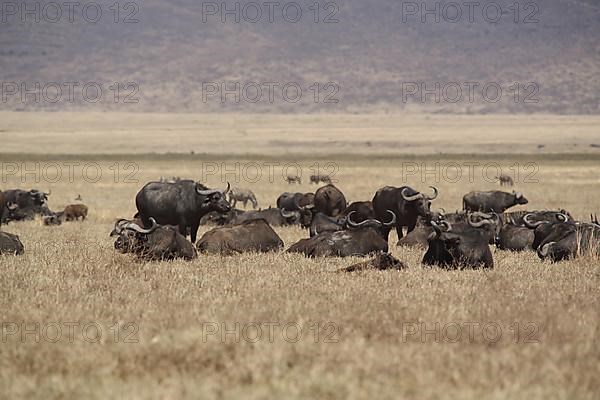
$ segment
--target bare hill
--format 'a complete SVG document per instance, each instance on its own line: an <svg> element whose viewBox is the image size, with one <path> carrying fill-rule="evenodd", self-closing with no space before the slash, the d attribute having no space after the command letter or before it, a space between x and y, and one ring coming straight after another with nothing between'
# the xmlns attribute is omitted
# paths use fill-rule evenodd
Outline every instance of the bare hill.
<svg viewBox="0 0 600 400"><path fill-rule="evenodd" d="M96 17L97 8L76 6L70 22L69 10L63 5L61 18L48 2L18 2L17 10L3 8L0 26L0 73L3 95L0 107L5 110L64 110L152 112L381 112L418 111L460 113L545 112L565 114L596 114L600 112L600 23L600 8L591 1L561 0L549 2L516 2L512 0L484 1L472 10L458 2L413 2L352 0L318 3L318 14L312 1L280 2L270 10L266 2L225 2L227 10L240 10L223 16L220 9L223 3L186 0L119 3L117 15L113 0L96 2L103 15ZM222 98L223 83L233 92ZM97 96L95 83L102 84L102 96ZM438 12L422 15L423 7L434 10ZM113 83L121 83L118 93ZM86 84L87 98L81 93Z"/></svg>

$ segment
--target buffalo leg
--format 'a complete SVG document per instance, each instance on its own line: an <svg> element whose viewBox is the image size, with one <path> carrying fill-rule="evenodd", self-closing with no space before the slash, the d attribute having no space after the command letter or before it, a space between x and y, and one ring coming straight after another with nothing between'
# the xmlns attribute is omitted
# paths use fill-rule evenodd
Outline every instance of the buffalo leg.
<svg viewBox="0 0 600 400"><path fill-rule="evenodd" d="M391 227L390 226L386 226L384 225L381 229L382 235L385 240L388 241L389 233L391 231Z"/></svg>
<svg viewBox="0 0 600 400"><path fill-rule="evenodd" d="M399 241L403 236L403 229L402 225L398 225L400 224L396 225L396 230ZM407 231L410 232L410 229ZM413 228L414 230L414 225Z"/></svg>
<svg viewBox="0 0 600 400"><path fill-rule="evenodd" d="M195 243L197 235L197 232L199 228L199 221L195 223L192 223L190 230L191 242L194 243Z"/></svg>

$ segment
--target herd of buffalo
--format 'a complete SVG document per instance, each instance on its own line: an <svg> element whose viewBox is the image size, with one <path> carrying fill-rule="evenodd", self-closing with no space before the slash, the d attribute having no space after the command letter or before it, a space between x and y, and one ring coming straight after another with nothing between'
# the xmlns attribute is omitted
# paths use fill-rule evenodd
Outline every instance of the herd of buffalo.
<svg viewBox="0 0 600 400"><path fill-rule="evenodd" d="M138 212L130 219L118 219L110 235L116 237L114 247L120 253L132 253L147 260L194 259L199 253L228 254L276 251L284 248L284 243L273 227L288 225L300 226L308 231L308 236L291 245L286 252L299 253L309 257L375 255L372 260L347 267L346 272L373 266L380 269L403 268L404 264L388 254L389 233L394 227L399 239L397 245L420 247L426 250L421 263L449 268L491 268L494 264L491 245L503 250L518 251L533 250L543 260L559 261L587 254L600 255L600 226L596 216L589 222L576 221L565 209L507 212L511 206L528 204L528 200L520 192L476 191L464 195L462 211L447 213L442 209L433 211L430 204L438 197L438 188L432 187L432 193L424 193L407 186L398 187L386 186L377 190L371 200L348 203L342 191L330 182L317 189L315 193L285 192L276 201L277 207L257 210L257 199L250 189L211 189L193 180L175 178L147 183L136 195L135 202ZM34 189L28 191L16 189L0 192L1 223L42 217L44 226L86 218L88 209L80 203L67 206L62 212L51 212L47 205L48 194ZM18 236L0 231L0 254L23 254L24 248ZM217 225L196 240L199 225ZM253 210L247 211L235 208L237 202L252 204Z"/></svg>

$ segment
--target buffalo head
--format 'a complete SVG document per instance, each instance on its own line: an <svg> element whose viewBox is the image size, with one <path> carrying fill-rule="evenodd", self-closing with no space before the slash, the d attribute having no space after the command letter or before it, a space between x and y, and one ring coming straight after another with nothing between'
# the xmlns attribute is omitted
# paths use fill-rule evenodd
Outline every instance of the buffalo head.
<svg viewBox="0 0 600 400"><path fill-rule="evenodd" d="M196 191L198 195L205 196L203 206L212 210L223 213L229 212L231 209L231 205L227 200L226 195L230 189L230 185L228 181L226 190L212 189L206 189L201 186L203 185L196 184Z"/></svg>
<svg viewBox="0 0 600 400"><path fill-rule="evenodd" d="M425 195L424 193L412 191L410 188L405 188L401 191L401 195L403 199L414 207L418 214L422 216L430 219L432 214L430 209L431 201L437 198L438 194L438 189L433 186L429 186L434 192L432 196Z"/></svg>

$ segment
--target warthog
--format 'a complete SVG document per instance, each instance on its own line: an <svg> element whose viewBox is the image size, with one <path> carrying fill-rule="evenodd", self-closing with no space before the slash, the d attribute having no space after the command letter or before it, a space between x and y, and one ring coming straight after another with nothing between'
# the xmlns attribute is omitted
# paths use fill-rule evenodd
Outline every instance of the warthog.
<svg viewBox="0 0 600 400"><path fill-rule="evenodd" d="M301 184L301 177L299 176L287 176L287 180L288 184Z"/></svg>
<svg viewBox="0 0 600 400"><path fill-rule="evenodd" d="M254 219L235 226L215 228L205 233L199 240L196 245L198 251L208 253L224 254L229 255L237 253L250 252L267 252L282 249L284 244L282 240L267 222L263 219Z"/></svg>
<svg viewBox="0 0 600 400"><path fill-rule="evenodd" d="M513 178L507 175L499 175L501 176L495 178L498 179L498 180L501 186L513 186L514 184Z"/></svg>
<svg viewBox="0 0 600 400"><path fill-rule="evenodd" d="M88 212L88 207L83 204L72 204L66 206L63 212L64 218L67 221L74 221L72 220L78 221L80 217L83 222L87 216Z"/></svg>

